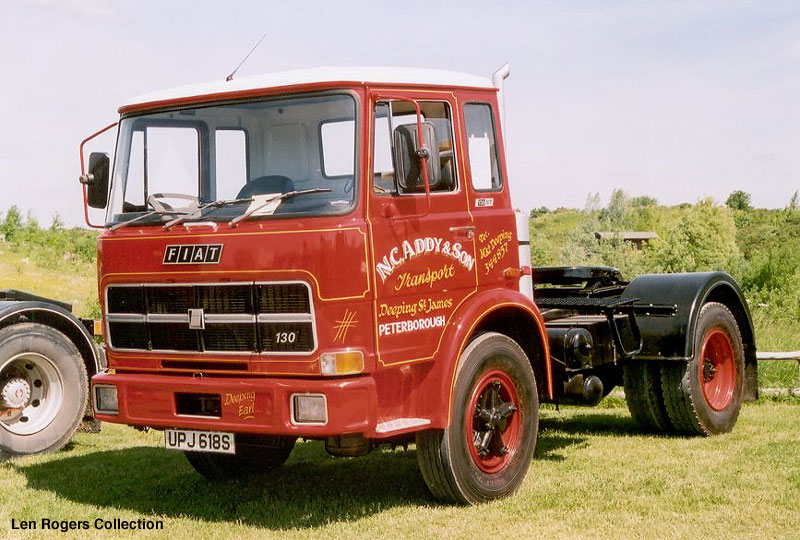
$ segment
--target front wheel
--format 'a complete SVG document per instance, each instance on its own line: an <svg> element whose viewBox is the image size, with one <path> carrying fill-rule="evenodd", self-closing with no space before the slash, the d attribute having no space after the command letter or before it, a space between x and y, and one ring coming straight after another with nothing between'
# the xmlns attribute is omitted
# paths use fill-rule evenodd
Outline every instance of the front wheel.
<svg viewBox="0 0 800 540"><path fill-rule="evenodd" d="M0 459L21 455L51 452L60 449L70 440L81 420L86 406L88 393L88 377L82 357L73 343L62 333L48 326L32 323L10 325L0 331Z"/></svg>
<svg viewBox="0 0 800 540"><path fill-rule="evenodd" d="M538 395L533 371L526 355L516 342L503 335L495 333L484 333L475 338L467 347L461 357L455 383L450 425L445 430L430 430L417 434L417 457L422 474L432 494L440 500L469 504L476 504L509 495L517 489L527 473L536 445L538 425Z"/></svg>
<svg viewBox="0 0 800 540"><path fill-rule="evenodd" d="M741 334L733 314L723 304L711 302L703 305L698 318L694 339L694 355L688 364L666 363L662 366L662 386L666 408L670 421L677 431L686 434L711 435L729 432L735 424L742 404L744 369L744 352Z"/></svg>
<svg viewBox="0 0 800 540"><path fill-rule="evenodd" d="M293 437L280 437L243 435L236 434L236 455L195 452L184 452L187 459L196 471L208 480L219 481L263 474L282 465L289 458L297 439Z"/></svg>

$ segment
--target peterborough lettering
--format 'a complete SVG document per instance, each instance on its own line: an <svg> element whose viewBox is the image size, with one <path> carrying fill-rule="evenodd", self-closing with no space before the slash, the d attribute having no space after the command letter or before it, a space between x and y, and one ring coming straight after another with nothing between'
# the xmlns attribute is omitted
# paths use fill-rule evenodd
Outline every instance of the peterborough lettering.
<svg viewBox="0 0 800 540"><path fill-rule="evenodd" d="M437 316L404 321L385 323L379 325L379 336L386 336L435 328L440 328L445 326L446 320L446 316Z"/></svg>

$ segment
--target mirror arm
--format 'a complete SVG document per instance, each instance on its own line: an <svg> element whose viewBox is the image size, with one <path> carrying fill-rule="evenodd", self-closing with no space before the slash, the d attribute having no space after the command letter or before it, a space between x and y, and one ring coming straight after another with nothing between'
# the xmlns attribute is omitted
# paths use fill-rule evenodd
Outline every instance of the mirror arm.
<svg viewBox="0 0 800 540"><path fill-rule="evenodd" d="M101 229L105 227L101 225L96 225L90 222L88 211L88 195L87 186L93 179L88 176L85 169L84 151L84 147L86 143L118 125L118 122L114 122L89 136L82 141L79 148L80 157L81 173L79 180L82 185L84 212L84 217L88 227Z"/></svg>
<svg viewBox="0 0 800 540"><path fill-rule="evenodd" d="M430 206L430 189L429 174L427 164L427 160L429 155L429 151L425 145L424 135L422 127L421 110L417 101L415 100L411 100L416 112L417 122L417 130L419 141L419 148L415 151L420 160L420 164L422 171L422 175L425 188L426 200L429 212Z"/></svg>
<svg viewBox="0 0 800 540"><path fill-rule="evenodd" d="M405 96L385 94L378 92L373 92L372 97L374 101L383 100L394 100L407 102L412 104L415 109L417 120L417 131L419 139L419 147L416 152L417 156L420 160L420 164L422 169L422 176L425 188L426 210L418 217L426 217L430 212L431 205L430 198L430 183L427 164L427 160L430 153L425 145L424 134L422 130L421 110L418 102L414 99ZM389 122L391 136L391 108Z"/></svg>
<svg viewBox="0 0 800 540"><path fill-rule="evenodd" d="M94 175L90 173L86 174L84 174L79 177L79 181L81 184L90 185L94 182Z"/></svg>

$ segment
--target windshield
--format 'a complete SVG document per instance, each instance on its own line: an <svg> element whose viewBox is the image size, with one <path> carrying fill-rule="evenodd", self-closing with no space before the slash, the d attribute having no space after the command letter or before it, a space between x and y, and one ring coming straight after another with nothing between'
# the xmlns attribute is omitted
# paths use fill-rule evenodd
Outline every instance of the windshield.
<svg viewBox="0 0 800 540"><path fill-rule="evenodd" d="M109 225L136 219L142 224L162 222L171 211L190 215L185 221L195 219L223 221L240 215L265 196L309 191L301 196L282 197L274 208L254 214L253 219L291 214L320 215L344 213L352 208L355 192L355 99L347 93L189 108L123 118L120 127L107 221ZM207 212L193 212L197 207L220 201L233 201L230 205L210 205Z"/></svg>

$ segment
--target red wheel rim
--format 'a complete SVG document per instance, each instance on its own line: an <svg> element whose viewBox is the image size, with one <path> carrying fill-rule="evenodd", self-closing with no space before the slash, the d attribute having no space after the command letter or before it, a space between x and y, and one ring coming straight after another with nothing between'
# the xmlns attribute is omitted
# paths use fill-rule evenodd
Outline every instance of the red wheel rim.
<svg viewBox="0 0 800 540"><path fill-rule="evenodd" d="M732 401L736 382L736 373L733 347L730 338L727 333L719 329L713 329L705 335L702 347L698 371L699 378L704 397L709 406L716 411L724 410Z"/></svg>
<svg viewBox="0 0 800 540"><path fill-rule="evenodd" d="M471 457L476 466L485 473L492 474L502 470L517 452L520 441L521 421L520 400L517 390L511 379L505 372L498 370L491 370L482 375L472 391L465 417L465 441Z"/></svg>

